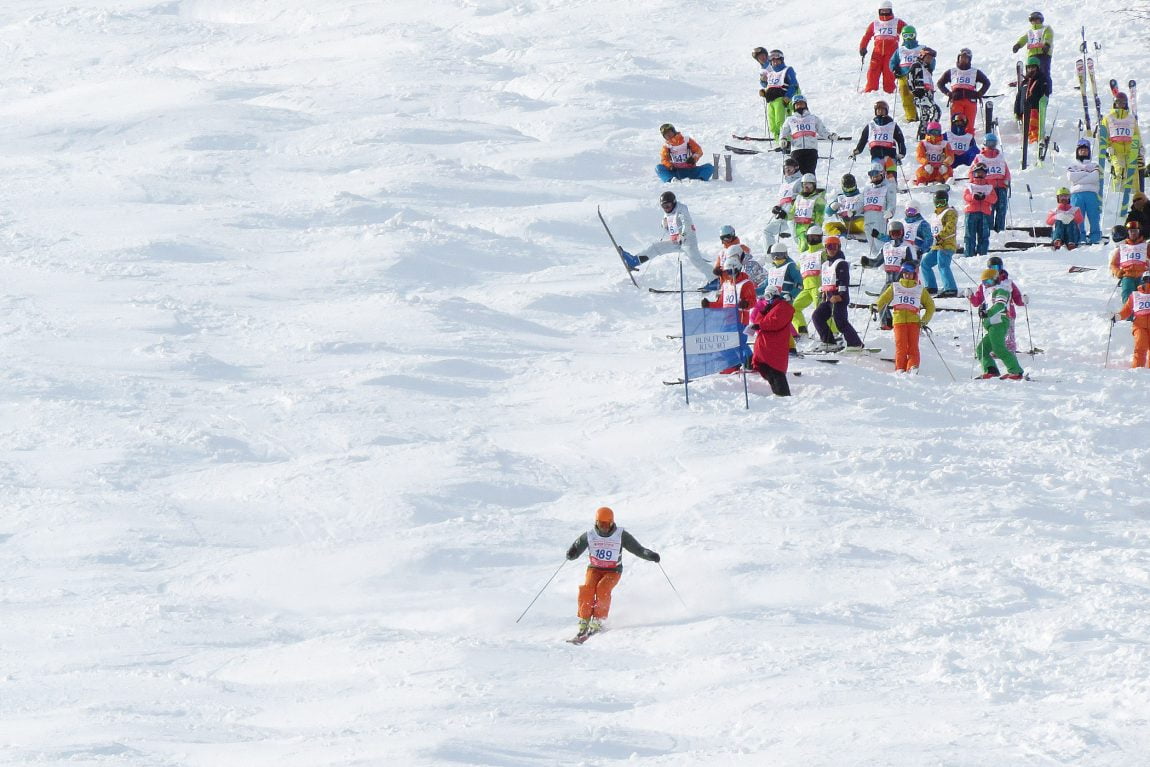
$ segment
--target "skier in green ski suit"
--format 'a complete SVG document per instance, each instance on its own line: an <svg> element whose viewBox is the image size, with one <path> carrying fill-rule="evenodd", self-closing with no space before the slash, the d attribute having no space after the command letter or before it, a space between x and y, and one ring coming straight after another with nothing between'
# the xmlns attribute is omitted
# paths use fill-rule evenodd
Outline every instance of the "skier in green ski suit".
<svg viewBox="0 0 1150 767"><path fill-rule="evenodd" d="M977 346L977 354L983 370L982 379L997 378L1000 374L992 354L1006 365L1008 373L1000 378L1012 380L1019 380L1023 378L1023 371L1015 354L1007 347L1006 338L1011 325L1011 320L1007 311L1012 298L1012 291L1010 287L1002 284L1002 272L994 269L986 269L981 275L981 281L986 293L987 308L980 308L979 313L986 333Z"/></svg>

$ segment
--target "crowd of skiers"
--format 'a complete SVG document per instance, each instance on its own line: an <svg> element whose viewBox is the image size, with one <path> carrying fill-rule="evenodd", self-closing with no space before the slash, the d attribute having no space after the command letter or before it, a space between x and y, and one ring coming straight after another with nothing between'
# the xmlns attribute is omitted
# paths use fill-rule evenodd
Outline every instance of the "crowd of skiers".
<svg viewBox="0 0 1150 767"><path fill-rule="evenodd" d="M706 277L704 307L740 309L740 320L756 335L752 363L778 394L786 394L786 351L813 326L819 341L810 352L855 351L865 348L849 317L851 270L843 245L861 248L860 267L882 271L886 285L875 306L880 327L895 331L896 371L918 368L918 336L934 314L934 299L959 297L953 269L955 256L987 257L991 233L1005 230L1013 178L995 131L987 129L978 141L979 109L992 84L987 74L973 66L973 51L962 47L952 67L934 77L936 50L918 43L916 28L895 17L890 0L883 0L859 44L860 57L870 56L864 92L898 90L907 123L919 122L911 186L933 194L933 210L924 215L912 204L896 219L900 174L908 143L886 100L875 102L873 118L860 129L850 157L868 156L870 164L861 188L852 172L842 175L837 191L823 190L818 185L819 140L839 140L810 109L796 73L779 50L754 49L769 135L785 153L780 181L762 234L768 258L761 264L728 224L720 232L720 255L714 262L703 255L688 208L672 191L661 194L665 238L634 254L620 250L630 270L663 253L681 253ZM1101 243L1105 166L1092 158L1092 141L1082 137L1047 219L1054 250ZM984 376L998 375L995 357L1005 366L1008 379L1021 376L1013 338L1015 307L1024 305L1022 295L996 258L988 263L996 278L981 275L974 291L987 333L978 348ZM1041 125L1049 92L1053 32L1038 11L1013 49L1028 53L1016 116L1031 110L1030 128ZM1100 150L1122 178L1141 148L1137 123L1121 93L1097 132ZM659 179L711 179L714 171L697 141L664 123ZM1122 280L1124 301L1130 297L1145 269L1145 242L1126 239L1113 249L1112 272ZM1130 209L1130 221L1150 213L1145 196L1134 194ZM949 130L943 130L935 93L946 96ZM960 203L952 204L952 183L965 182ZM1146 310L1135 296L1132 316L1146 317Z"/></svg>

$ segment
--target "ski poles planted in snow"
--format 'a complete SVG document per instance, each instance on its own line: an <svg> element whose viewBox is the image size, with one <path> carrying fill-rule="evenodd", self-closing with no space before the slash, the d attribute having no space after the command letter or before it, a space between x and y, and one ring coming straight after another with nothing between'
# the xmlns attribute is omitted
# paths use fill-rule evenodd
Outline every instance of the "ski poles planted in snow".
<svg viewBox="0 0 1150 767"><path fill-rule="evenodd" d="M1108 333L1105 356L1104 361L1104 368L1108 368L1108 364L1109 352L1111 343L1111 339L1114 327L1114 322L1112 317L1110 323L1110 328Z"/></svg>
<svg viewBox="0 0 1150 767"><path fill-rule="evenodd" d="M931 345L935 350L953 382L957 382L957 380L950 369L933 339L933 331L928 326L924 326L923 331Z"/></svg>
<svg viewBox="0 0 1150 767"><path fill-rule="evenodd" d="M561 569L565 566L567 560L565 559L532 600L531 602L523 612L516 620L516 624L522 619L548 586L558 574Z"/></svg>

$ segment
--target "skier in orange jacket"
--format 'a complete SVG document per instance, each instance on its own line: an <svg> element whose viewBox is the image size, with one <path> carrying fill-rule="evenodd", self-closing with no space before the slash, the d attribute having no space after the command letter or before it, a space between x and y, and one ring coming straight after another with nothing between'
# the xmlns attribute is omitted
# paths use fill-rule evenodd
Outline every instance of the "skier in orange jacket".
<svg viewBox="0 0 1150 767"><path fill-rule="evenodd" d="M1150 368L1150 274L1143 274L1140 279L1138 288L1130 294L1121 310L1111 318L1112 322L1123 320L1133 317L1132 328L1134 347L1131 368Z"/></svg>

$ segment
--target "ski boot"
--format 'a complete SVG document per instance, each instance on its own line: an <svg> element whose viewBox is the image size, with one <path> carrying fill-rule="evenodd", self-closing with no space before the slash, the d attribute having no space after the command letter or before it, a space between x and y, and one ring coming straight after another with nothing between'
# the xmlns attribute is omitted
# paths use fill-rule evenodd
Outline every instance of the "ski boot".
<svg viewBox="0 0 1150 767"><path fill-rule="evenodd" d="M602 630L603 624L601 619L592 617L589 622L587 632L591 634L597 633Z"/></svg>
<svg viewBox="0 0 1150 767"><path fill-rule="evenodd" d="M641 262L640 258L620 248L619 253L629 271L637 271L638 267Z"/></svg>

